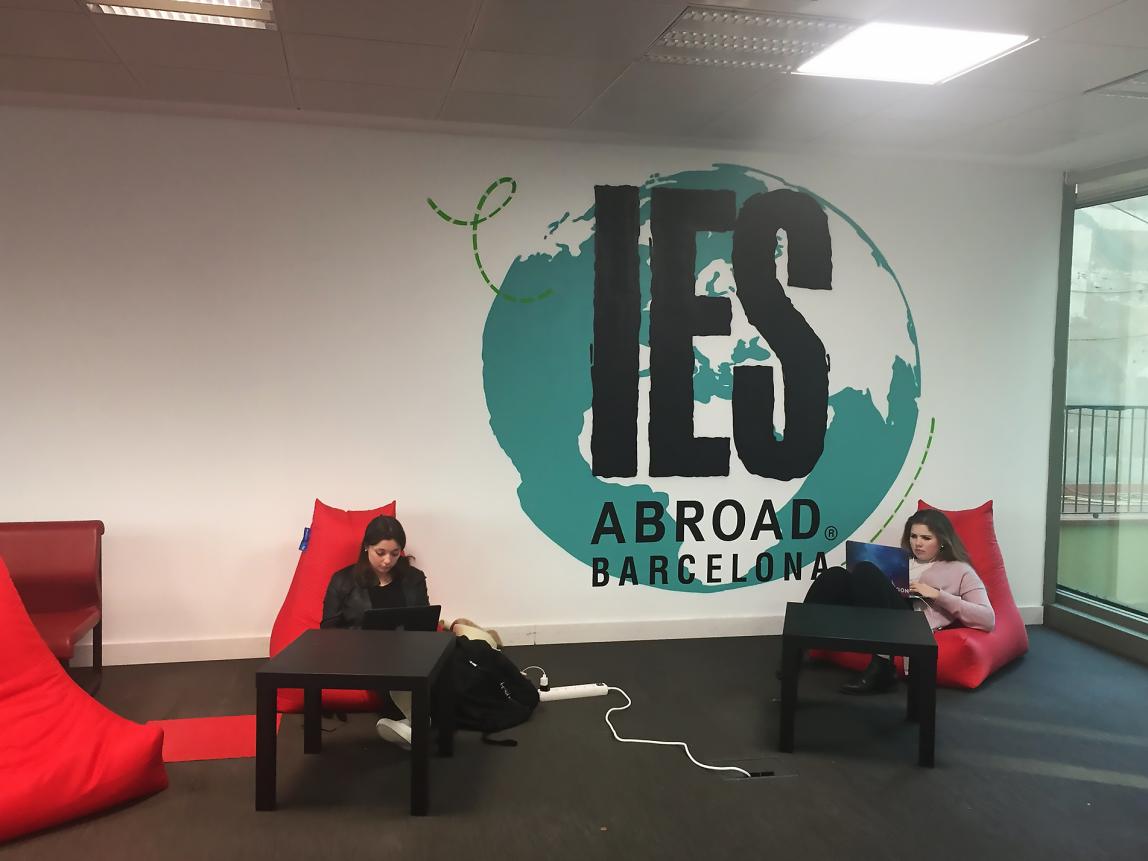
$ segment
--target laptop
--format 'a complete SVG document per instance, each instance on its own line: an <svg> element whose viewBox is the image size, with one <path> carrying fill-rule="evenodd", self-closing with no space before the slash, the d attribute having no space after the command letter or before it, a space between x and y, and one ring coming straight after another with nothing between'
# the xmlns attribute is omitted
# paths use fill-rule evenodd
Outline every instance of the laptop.
<svg viewBox="0 0 1148 861"><path fill-rule="evenodd" d="M890 581L901 595L910 598L909 585L909 557L907 552L899 547L861 542L846 541L846 569L852 571L860 562L869 562L878 568Z"/></svg>
<svg viewBox="0 0 1148 861"><path fill-rule="evenodd" d="M378 609L369 609L364 612L362 629L367 630L382 630L433 631L437 630L441 611L441 605Z"/></svg>

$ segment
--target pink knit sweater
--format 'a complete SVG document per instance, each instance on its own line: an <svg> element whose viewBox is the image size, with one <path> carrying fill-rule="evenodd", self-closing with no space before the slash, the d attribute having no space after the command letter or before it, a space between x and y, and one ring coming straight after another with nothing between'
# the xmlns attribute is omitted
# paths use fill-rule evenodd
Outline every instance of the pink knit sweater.
<svg viewBox="0 0 1148 861"><path fill-rule="evenodd" d="M995 624L995 614L989 600L986 588L972 567L965 563L954 561L937 561L929 566L922 574L918 581L941 591L937 598L924 600L926 618L934 630L958 625L992 632Z"/></svg>

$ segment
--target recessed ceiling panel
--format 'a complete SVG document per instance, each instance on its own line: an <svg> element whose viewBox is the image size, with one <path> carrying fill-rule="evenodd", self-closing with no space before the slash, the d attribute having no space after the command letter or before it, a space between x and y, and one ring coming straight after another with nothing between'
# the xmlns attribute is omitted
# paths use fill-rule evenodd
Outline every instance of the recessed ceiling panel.
<svg viewBox="0 0 1148 861"><path fill-rule="evenodd" d="M96 25L120 58L129 65L161 65L285 77L287 73L280 36L276 31L174 21L101 15L93 17Z"/></svg>
<svg viewBox="0 0 1148 861"><path fill-rule="evenodd" d="M0 90L4 89L76 95L130 97L139 95L137 84L122 64L100 63L85 61L0 56Z"/></svg>
<svg viewBox="0 0 1148 861"><path fill-rule="evenodd" d="M1095 87L1148 68L1148 49L1082 45L1043 40L962 76L959 80L968 85L1054 92L1070 95L1078 95Z"/></svg>
<svg viewBox="0 0 1148 861"><path fill-rule="evenodd" d="M899 23L958 28L996 32L1020 33L1040 38L1124 0L897 0L881 11L880 20Z"/></svg>
<svg viewBox="0 0 1148 861"><path fill-rule="evenodd" d="M96 29L90 15L61 12L0 8L0 54L41 57L52 57L110 62L115 62L117 58Z"/></svg>
<svg viewBox="0 0 1148 861"><path fill-rule="evenodd" d="M1061 146L1037 155L1029 155L1024 162L1032 164L1046 164L1056 167L1069 165L1078 170L1105 167L1131 159L1130 154L1143 153L1143 141L1148 139L1148 124L1141 124Z"/></svg>
<svg viewBox="0 0 1148 861"><path fill-rule="evenodd" d="M682 11L684 3L660 0L520 0L485 0L469 45L470 49L620 60L631 60L641 55Z"/></svg>
<svg viewBox="0 0 1148 861"><path fill-rule="evenodd" d="M857 21L868 21L887 8L895 4L898 0L691 0L689 5L783 13L787 14L820 15L847 18Z"/></svg>
<svg viewBox="0 0 1148 861"><path fill-rule="evenodd" d="M288 62L292 77L379 84L436 90L448 87L459 62L461 51L454 48L434 47L302 34L285 34Z"/></svg>
<svg viewBox="0 0 1148 861"><path fill-rule="evenodd" d="M1078 23L1057 32L1051 37L1056 41L1104 45L1139 47L1148 47L1148 2L1125 2L1111 7Z"/></svg>
<svg viewBox="0 0 1148 861"><path fill-rule="evenodd" d="M1017 115L1006 121L1018 126L1028 126L1046 130L1069 131L1080 137L1089 136L1139 123L1148 122L1148 100L1115 98L1092 94L1081 97L1060 100Z"/></svg>
<svg viewBox="0 0 1148 861"><path fill-rule="evenodd" d="M302 110L331 112L349 114L366 114L407 118L433 119L438 113L444 98L443 92L370 84L307 80L298 80L294 84L297 104Z"/></svg>
<svg viewBox="0 0 1148 861"><path fill-rule="evenodd" d="M1000 123L954 139L951 144L960 151L967 153L1015 157L1032 156L1077 140L1078 136L1063 130L1047 130L1024 126L1017 126L1007 123Z"/></svg>
<svg viewBox="0 0 1148 861"><path fill-rule="evenodd" d="M780 74L753 70L709 68L641 63L629 67L618 80L575 121L576 127L636 133L677 133L695 139L714 136L710 124L729 109L738 109L753 93L766 87L771 81L780 78Z"/></svg>
<svg viewBox="0 0 1148 861"><path fill-rule="evenodd" d="M213 103L280 108L295 107L289 81L284 78L236 74L217 71L150 66L133 66L130 71L140 81L141 93L145 98L162 99L186 102Z"/></svg>
<svg viewBox="0 0 1148 861"><path fill-rule="evenodd" d="M0 8L17 8L80 13L86 11L79 6L75 0L0 0Z"/></svg>
<svg viewBox="0 0 1148 861"><path fill-rule="evenodd" d="M280 28L285 31L427 45L461 46L472 27L479 0L275 0L275 11Z"/></svg>
<svg viewBox="0 0 1148 861"><path fill-rule="evenodd" d="M480 51L467 51L451 88L458 91L514 94L546 98L576 98L588 99L599 94L625 70L626 64L621 62Z"/></svg>
<svg viewBox="0 0 1148 861"><path fill-rule="evenodd" d="M820 138L833 131L870 116L900 98L904 98L918 88L908 84L838 79L787 76L781 81L751 97L733 104L711 124L717 134L747 143L802 143Z"/></svg>
<svg viewBox="0 0 1148 861"><path fill-rule="evenodd" d="M582 104L566 98L540 98L529 96L490 93L452 92L448 94L440 119L451 121L551 127L567 127L580 110Z"/></svg>

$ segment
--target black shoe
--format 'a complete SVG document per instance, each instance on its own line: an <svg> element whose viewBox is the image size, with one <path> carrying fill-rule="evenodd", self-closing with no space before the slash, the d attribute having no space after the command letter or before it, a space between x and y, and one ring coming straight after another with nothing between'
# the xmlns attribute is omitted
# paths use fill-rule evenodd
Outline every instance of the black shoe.
<svg viewBox="0 0 1148 861"><path fill-rule="evenodd" d="M896 671L893 663L890 659L874 656L868 666L857 679L841 686L840 691L847 694L862 695L881 693L891 690L896 686L897 680Z"/></svg>

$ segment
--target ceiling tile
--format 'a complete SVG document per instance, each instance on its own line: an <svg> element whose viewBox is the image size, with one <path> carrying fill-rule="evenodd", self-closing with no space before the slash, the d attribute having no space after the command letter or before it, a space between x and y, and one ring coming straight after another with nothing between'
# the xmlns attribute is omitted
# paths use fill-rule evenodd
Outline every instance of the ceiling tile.
<svg viewBox="0 0 1148 861"><path fill-rule="evenodd" d="M711 136L709 124L735 103L740 103L781 75L761 70L727 69L641 62L631 65L574 123L576 127L638 133L678 133L695 138Z"/></svg>
<svg viewBox="0 0 1148 861"><path fill-rule="evenodd" d="M280 34L274 31L195 23L133 18L109 15L93 15L96 25L120 58L129 65L159 65L285 77L287 73Z"/></svg>
<svg viewBox="0 0 1148 861"><path fill-rule="evenodd" d="M0 90L15 90L95 96L138 96L138 87L126 68L121 64L58 59L11 57L0 56Z"/></svg>
<svg viewBox="0 0 1148 861"><path fill-rule="evenodd" d="M116 62L117 58L96 29L89 15L64 12L0 8L0 54L41 57L52 57L110 62Z"/></svg>
<svg viewBox="0 0 1148 861"><path fill-rule="evenodd" d="M528 96L491 93L449 92L440 119L450 121L557 127L567 127L584 105L571 99L539 98Z"/></svg>
<svg viewBox="0 0 1148 861"><path fill-rule="evenodd" d="M685 7L686 3L663 0L545 0L485 0L467 47L477 50L540 54L567 57L591 57L626 61L640 57Z"/></svg>
<svg viewBox="0 0 1148 861"><path fill-rule="evenodd" d="M755 11L794 14L821 17L832 17L860 21L867 21L879 17L884 10L895 4L898 0L688 0L688 5L744 9Z"/></svg>
<svg viewBox="0 0 1148 861"><path fill-rule="evenodd" d="M976 130L961 145L973 151L1009 154L1035 153L1073 142L1115 133L1122 129L1148 123L1148 100L1121 98L1097 95L1088 95L1063 99Z"/></svg>
<svg viewBox="0 0 1148 861"><path fill-rule="evenodd" d="M1017 115L1006 121L1015 125L1047 130L1066 131L1080 137L1116 130L1135 123L1148 122L1148 100L1142 99L1089 94L1051 103Z"/></svg>
<svg viewBox="0 0 1148 861"><path fill-rule="evenodd" d="M918 87L871 115L872 124L887 128L903 128L907 137L933 140L937 138L958 135L978 127L997 122L1061 100L1059 95L1047 92L977 88L960 85L960 80L944 85L929 87Z"/></svg>
<svg viewBox="0 0 1148 861"><path fill-rule="evenodd" d="M451 89L458 91L500 93L548 98L565 97L589 99L601 92L625 70L627 64L616 61L604 61L478 51L467 51Z"/></svg>
<svg viewBox="0 0 1148 861"><path fill-rule="evenodd" d="M444 92L367 84L296 79L294 83L297 106L304 110L355 114L359 113L398 117L432 119L437 115L443 102Z"/></svg>
<svg viewBox="0 0 1148 861"><path fill-rule="evenodd" d="M1120 46L1148 47L1148 2L1127 2L1110 8L1080 22L1055 33L1052 38L1061 41Z"/></svg>
<svg viewBox="0 0 1148 861"><path fill-rule="evenodd" d="M84 13L88 11L76 0L0 0L0 8L12 8L31 9L78 13Z"/></svg>
<svg viewBox="0 0 1148 861"><path fill-rule="evenodd" d="M1148 68L1148 49L1086 45L1042 40L962 76L958 80L966 84L986 88L999 87L1076 94Z"/></svg>
<svg viewBox="0 0 1148 861"><path fill-rule="evenodd" d="M1030 163L1043 163L1059 167L1069 165L1081 170L1108 166L1143 157L1144 151L1143 141L1148 138L1148 124L1142 124L1057 147L1026 160Z"/></svg>
<svg viewBox="0 0 1148 861"><path fill-rule="evenodd" d="M478 0L275 0L274 8L280 29L286 32L340 36L381 41L461 47L473 25Z"/></svg>
<svg viewBox="0 0 1148 861"><path fill-rule="evenodd" d="M141 93L145 98L169 100L179 102L201 102L264 107L286 108L295 107L289 80L284 78L244 75L216 71L153 66L133 66L130 71L140 81Z"/></svg>
<svg viewBox="0 0 1148 861"><path fill-rule="evenodd" d="M835 129L815 139L818 143L839 146L888 149L906 151L926 146L946 137L946 130L934 123L910 120L904 117L888 116L875 116L845 127Z"/></svg>
<svg viewBox="0 0 1148 861"><path fill-rule="evenodd" d="M306 34L284 34L290 71L293 77L325 80L383 84L421 89L444 90L448 87L458 65L461 53L460 49L421 46Z"/></svg>
<svg viewBox="0 0 1148 861"><path fill-rule="evenodd" d="M906 84L799 76L780 76L772 86L731 105L712 124L714 131L721 136L747 141L802 142L819 138L832 131L868 116L913 92L914 86Z"/></svg>
<svg viewBox="0 0 1148 861"><path fill-rule="evenodd" d="M1042 37L1056 30L1123 1L1119 0L959 0L897 0L881 12L880 20L900 23L1024 34L1029 36Z"/></svg>
<svg viewBox="0 0 1148 861"><path fill-rule="evenodd" d="M1013 156L1021 156L1034 155L1048 149L1071 142L1077 138L1065 131L1053 133L1033 128L1002 123L995 126L953 139L950 144L967 153Z"/></svg>

